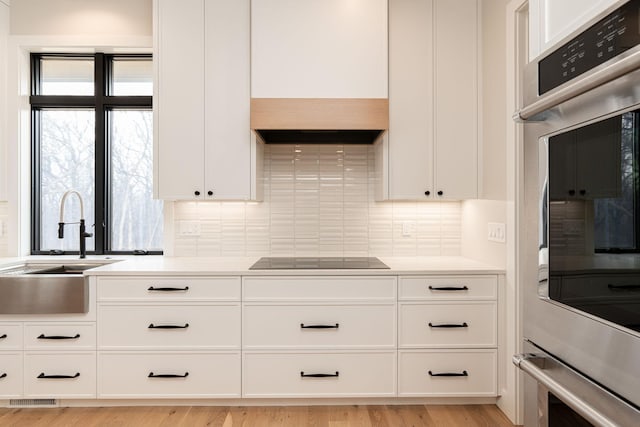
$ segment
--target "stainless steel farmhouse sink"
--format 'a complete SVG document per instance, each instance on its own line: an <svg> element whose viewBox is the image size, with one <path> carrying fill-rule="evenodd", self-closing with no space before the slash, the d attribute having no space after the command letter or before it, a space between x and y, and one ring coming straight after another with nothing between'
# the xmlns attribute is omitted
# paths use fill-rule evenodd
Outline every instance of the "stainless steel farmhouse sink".
<svg viewBox="0 0 640 427"><path fill-rule="evenodd" d="M105 263L85 263L81 264L67 263L46 264L38 263L26 264L0 269L0 314L56 314L87 313L89 306L89 289L88 280L81 274L86 270L100 266Z"/></svg>

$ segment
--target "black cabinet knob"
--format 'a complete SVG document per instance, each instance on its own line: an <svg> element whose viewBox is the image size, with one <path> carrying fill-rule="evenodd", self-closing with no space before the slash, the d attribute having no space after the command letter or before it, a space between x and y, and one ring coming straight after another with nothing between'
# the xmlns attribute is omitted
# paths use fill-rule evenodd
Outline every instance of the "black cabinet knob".
<svg viewBox="0 0 640 427"><path fill-rule="evenodd" d="M431 192L430 194L430 191L425 191L425 196L430 196Z"/></svg>
<svg viewBox="0 0 640 427"><path fill-rule="evenodd" d="M586 194L586 190L581 190L579 191L580 195L584 195L583 196Z"/></svg>
<svg viewBox="0 0 640 427"><path fill-rule="evenodd" d="M438 196L442 196L443 195L443 191L439 191L437 192Z"/></svg>
<svg viewBox="0 0 640 427"><path fill-rule="evenodd" d="M209 190L207 193L208 196L213 196L214 192L213 194L213 191Z"/></svg>
<svg viewBox="0 0 640 427"><path fill-rule="evenodd" d="M200 196L201 192L200 194L200 191L197 190L194 192L195 196Z"/></svg>
<svg viewBox="0 0 640 427"><path fill-rule="evenodd" d="M568 193L570 196L574 196L576 194L575 190L569 190Z"/></svg>

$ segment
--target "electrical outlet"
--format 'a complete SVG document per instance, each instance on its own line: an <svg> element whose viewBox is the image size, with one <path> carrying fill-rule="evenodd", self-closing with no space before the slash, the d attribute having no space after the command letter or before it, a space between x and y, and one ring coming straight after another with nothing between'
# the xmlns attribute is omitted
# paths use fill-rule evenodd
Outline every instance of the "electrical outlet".
<svg viewBox="0 0 640 427"><path fill-rule="evenodd" d="M194 220L183 220L179 222L179 236L199 236L201 232L201 226L200 221Z"/></svg>
<svg viewBox="0 0 640 427"><path fill-rule="evenodd" d="M415 231L415 223L412 221L404 221L402 224L402 236L405 237L410 237Z"/></svg>
<svg viewBox="0 0 640 427"><path fill-rule="evenodd" d="M503 223L488 223L488 240L501 243L506 243L506 225Z"/></svg>

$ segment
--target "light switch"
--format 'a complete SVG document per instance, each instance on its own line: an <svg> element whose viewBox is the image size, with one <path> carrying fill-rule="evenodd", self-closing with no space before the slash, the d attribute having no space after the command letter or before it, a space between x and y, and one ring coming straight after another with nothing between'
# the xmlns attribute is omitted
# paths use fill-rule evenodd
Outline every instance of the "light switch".
<svg viewBox="0 0 640 427"><path fill-rule="evenodd" d="M488 240L501 243L506 243L506 225L503 223L488 223Z"/></svg>

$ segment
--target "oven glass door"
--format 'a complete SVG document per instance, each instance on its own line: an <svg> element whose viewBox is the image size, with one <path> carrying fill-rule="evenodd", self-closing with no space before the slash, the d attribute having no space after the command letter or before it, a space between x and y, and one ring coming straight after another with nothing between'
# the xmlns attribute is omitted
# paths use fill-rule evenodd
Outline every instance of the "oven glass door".
<svg viewBox="0 0 640 427"><path fill-rule="evenodd" d="M561 400L552 393L548 391L547 396L547 413L548 427L593 427L593 424L590 423Z"/></svg>
<svg viewBox="0 0 640 427"><path fill-rule="evenodd" d="M548 138L548 168L547 207L549 262L549 298L612 323L635 333L640 332L640 110L628 112L561 133Z"/></svg>

